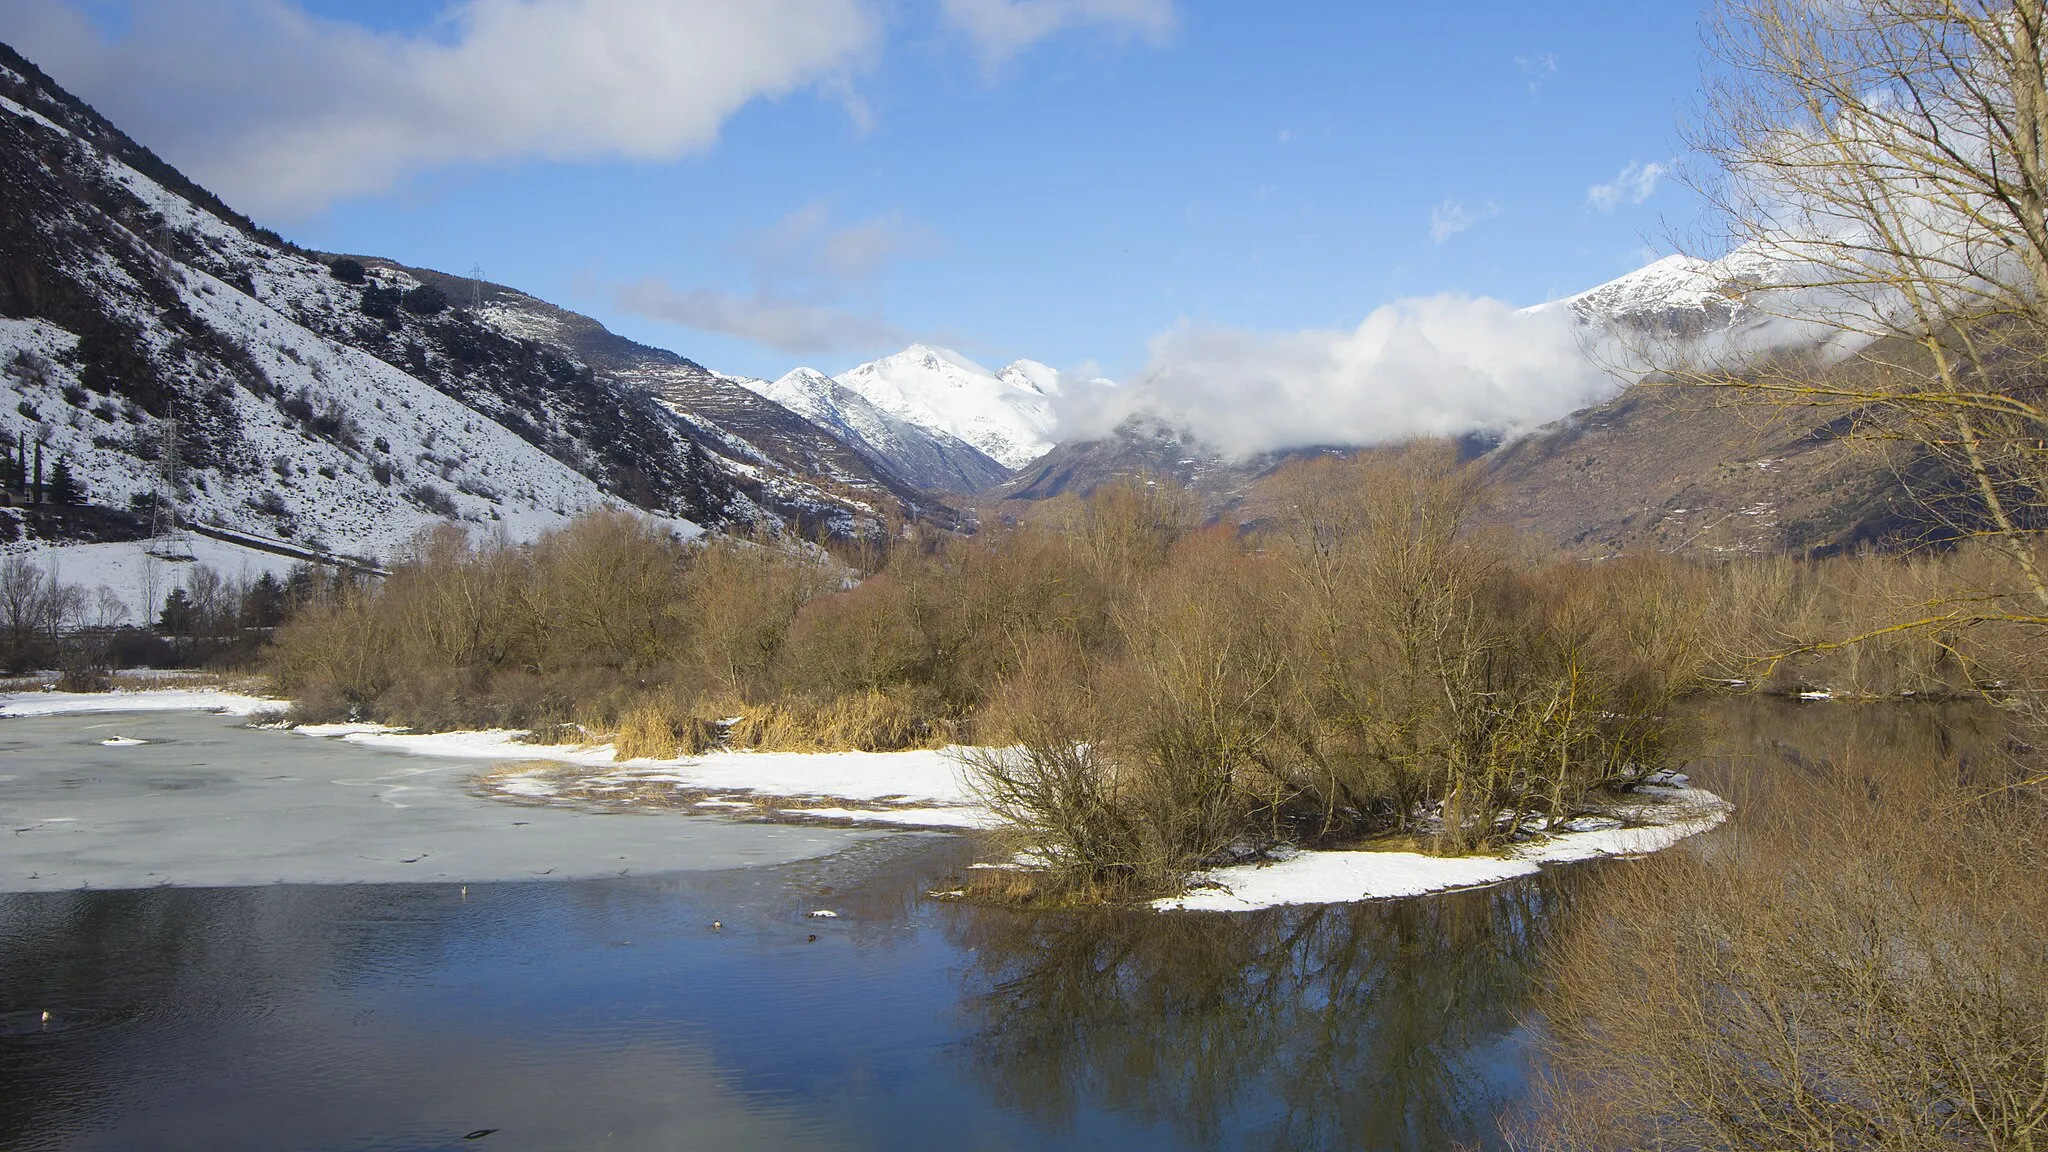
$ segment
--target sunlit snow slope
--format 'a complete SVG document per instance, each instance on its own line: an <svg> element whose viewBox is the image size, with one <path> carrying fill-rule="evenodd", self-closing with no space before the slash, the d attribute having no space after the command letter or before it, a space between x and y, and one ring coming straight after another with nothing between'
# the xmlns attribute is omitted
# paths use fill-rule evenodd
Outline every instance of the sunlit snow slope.
<svg viewBox="0 0 2048 1152"><path fill-rule="evenodd" d="M186 519L356 554L385 554L428 524L453 521L524 538L594 505L630 506L675 520L715 525L775 518L841 534L884 519L878 503L902 498L881 482L862 489L836 473L817 483L781 456L665 399L566 343L511 331L469 308L450 278L365 257L366 272L345 283L324 259L257 227L117 130L13 52L0 45L0 415L0 435L39 444L77 472L91 504L120 509L165 489ZM169 478L162 462L174 446L178 467ZM813 432L820 453L838 446Z"/></svg>
<svg viewBox="0 0 2048 1152"><path fill-rule="evenodd" d="M1053 402L1058 393L1058 373L1043 364L1022 359L996 373L954 352L916 343L902 352L862 365L835 378L837 382L880 410L920 427L954 436L1010 469L1018 469L1052 448L1055 425Z"/></svg>

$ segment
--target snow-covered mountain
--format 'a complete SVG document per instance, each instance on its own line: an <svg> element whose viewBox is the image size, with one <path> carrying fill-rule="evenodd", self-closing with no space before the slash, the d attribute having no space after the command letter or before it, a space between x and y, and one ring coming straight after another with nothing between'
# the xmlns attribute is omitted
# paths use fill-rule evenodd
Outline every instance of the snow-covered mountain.
<svg viewBox="0 0 2048 1152"><path fill-rule="evenodd" d="M1009 469L1017 469L1047 452L1054 444L1055 418L1052 405L1059 391L1058 373L1044 364L1022 359L995 373L955 352L916 343L899 353L863 364L835 378L838 383L881 411L922 428L956 437Z"/></svg>
<svg viewBox="0 0 2048 1152"><path fill-rule="evenodd" d="M821 426L843 442L859 446L911 482L925 489L966 493L978 492L1008 479L1011 470L967 442L943 430L919 424L876 405L859 392L813 369L799 368L772 382L749 382L763 396Z"/></svg>
<svg viewBox="0 0 2048 1152"><path fill-rule="evenodd" d="M920 496L814 426L677 356L625 342L591 321L492 286L490 308L463 307L482 286L381 260L335 260L297 248L248 221L133 141L4 45L0 52L0 436L42 444L80 477L92 504L120 510L165 490L188 520L360 554L386 554L424 525L451 520L527 536L593 505L617 504L707 526L778 519L845 534ZM743 433L700 410L722 397L751 421ZM701 376L696 409L635 374L662 373L678 395ZM179 468L168 481L161 463L173 443ZM533 316L548 317L557 330L538 331Z"/></svg>
<svg viewBox="0 0 2048 1152"><path fill-rule="evenodd" d="M1831 278L1791 262L1785 255L1746 244L1713 261L1684 255L1668 256L1592 289L1533 307L1529 312L1568 308L1585 324L1613 338L1609 356L1626 363L1628 350L1639 354L1645 369L1677 362L1733 368L1758 353L1802 348L1827 358L1862 346L1870 337L1852 318L1865 312L1850 295L1818 285Z"/></svg>

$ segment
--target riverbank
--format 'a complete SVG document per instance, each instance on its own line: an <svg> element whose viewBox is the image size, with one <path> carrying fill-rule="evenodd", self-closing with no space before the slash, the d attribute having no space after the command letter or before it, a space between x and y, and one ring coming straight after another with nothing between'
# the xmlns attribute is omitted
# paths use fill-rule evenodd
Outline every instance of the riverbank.
<svg viewBox="0 0 2048 1152"><path fill-rule="evenodd" d="M901 830L971 831L1000 828L1001 820L977 801L956 748L885 753L717 751L694 757L616 761L612 745L530 744L514 730L419 733L373 724L298 725L291 734L373 752L429 759L441 788L526 808L569 812L722 815L720 825L737 828L734 816L787 824ZM1260 862L1211 869L1191 876L1186 892L1151 903L1159 911L1239 912L1292 904L1340 903L1398 898L1494 884L1574 861L1656 852L1724 822L1729 807L1717 797L1673 775L1596 806L1598 811L1529 836L1500 854L1448 857L1403 851L1279 849ZM283 710L289 702L214 688L166 688L91 694L40 692L0 695L0 717L58 717L71 714L210 712L243 719ZM149 742L148 735L109 728L102 746L119 749Z"/></svg>

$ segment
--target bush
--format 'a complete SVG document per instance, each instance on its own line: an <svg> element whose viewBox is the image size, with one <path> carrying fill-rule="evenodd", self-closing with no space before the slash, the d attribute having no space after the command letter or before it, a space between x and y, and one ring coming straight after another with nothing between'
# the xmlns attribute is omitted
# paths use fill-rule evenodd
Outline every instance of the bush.
<svg viewBox="0 0 2048 1152"><path fill-rule="evenodd" d="M371 284L363 289L360 301L361 311L367 316L379 319L392 320L396 318L402 301L402 294L399 289Z"/></svg>
<svg viewBox="0 0 2048 1152"><path fill-rule="evenodd" d="M330 274L336 280L347 284L360 285L365 282L367 274L364 265L360 262L351 258L342 257L335 260L329 265Z"/></svg>
<svg viewBox="0 0 2048 1152"><path fill-rule="evenodd" d="M1672 850L1630 867L1601 871L1546 959L1545 1044L1550 1074L1519 1144L1559 1152L1655 1148L1822 1150L2026 1147L2047 1117L2048 899L2038 879L2048 862L2048 797L2040 792L2041 768L2001 754L2005 727L1948 709L1837 705L1827 710L1825 735L1792 752L1798 724L1776 719L1715 783L1745 812L1741 827L1706 851Z"/></svg>
<svg viewBox="0 0 2048 1152"><path fill-rule="evenodd" d="M449 307L449 301L445 293L437 287L423 284L404 293L401 304L405 311L418 316L432 316L444 311Z"/></svg>

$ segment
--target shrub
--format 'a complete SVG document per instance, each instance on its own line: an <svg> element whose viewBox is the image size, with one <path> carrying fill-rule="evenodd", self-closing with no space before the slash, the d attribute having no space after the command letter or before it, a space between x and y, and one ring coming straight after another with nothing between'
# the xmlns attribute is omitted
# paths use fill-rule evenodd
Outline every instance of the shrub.
<svg viewBox="0 0 2048 1152"><path fill-rule="evenodd" d="M669 708L657 703L648 703L631 708L622 715L613 738L615 759L621 761L643 758L663 760L675 758L681 752L682 744L677 731L677 719Z"/></svg>
<svg viewBox="0 0 2048 1152"><path fill-rule="evenodd" d="M814 721L813 742L823 747L871 752L889 752L927 746L942 735L902 697L876 690L840 696L818 712Z"/></svg>
<svg viewBox="0 0 2048 1152"><path fill-rule="evenodd" d="M446 310L450 305L445 293L438 287L422 284L404 293L400 304L406 312L421 316L432 316Z"/></svg>
<svg viewBox="0 0 2048 1152"><path fill-rule="evenodd" d="M389 321L396 320L403 294L396 288L371 284L364 287L360 301L360 309L366 316Z"/></svg>
<svg viewBox="0 0 2048 1152"><path fill-rule="evenodd" d="M443 518L456 519L460 514L460 508L449 494L431 484L423 483L410 487L406 492L407 497L423 509Z"/></svg>
<svg viewBox="0 0 2048 1152"><path fill-rule="evenodd" d="M359 285L366 281L366 269L362 263L351 258L343 257L335 259L329 266L330 275L336 280L346 284Z"/></svg>
<svg viewBox="0 0 2048 1152"><path fill-rule="evenodd" d="M1716 784L1745 812L1741 828L1706 851L1673 850L1631 867L1600 871L1546 960L1545 1045L1549 1075L1519 1145L1565 1152L1644 1148L1903 1149L2026 1147L2048 1113L2042 1090L2048 1058L2048 899L2037 879L2048 860L2048 798L2040 794L2041 769L2000 754L2007 732L1950 710L1831 705L1825 735L1798 752L1783 742L1799 732L1780 717Z"/></svg>

